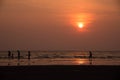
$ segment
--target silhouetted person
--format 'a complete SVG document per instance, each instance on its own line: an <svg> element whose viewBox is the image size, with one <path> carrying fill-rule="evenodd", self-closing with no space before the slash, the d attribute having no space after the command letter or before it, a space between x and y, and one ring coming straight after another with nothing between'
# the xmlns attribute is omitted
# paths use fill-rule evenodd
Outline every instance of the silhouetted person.
<svg viewBox="0 0 120 80"><path fill-rule="evenodd" d="M9 61L8 62L8 67L10 65L11 59L11 51L8 51L8 57Z"/></svg>
<svg viewBox="0 0 120 80"><path fill-rule="evenodd" d="M28 58L30 61L31 54L29 50L28 53Z"/></svg>
<svg viewBox="0 0 120 80"><path fill-rule="evenodd" d="M20 60L20 52L21 51L17 50L18 54L18 60Z"/></svg>
<svg viewBox="0 0 120 80"><path fill-rule="evenodd" d="M11 51L8 51L8 57L10 60L11 56Z"/></svg>
<svg viewBox="0 0 120 80"><path fill-rule="evenodd" d="M14 55L13 52L11 57L13 58L11 59L14 59Z"/></svg>
<svg viewBox="0 0 120 80"><path fill-rule="evenodd" d="M91 66L92 64L92 53L93 52L89 51L89 60Z"/></svg>
<svg viewBox="0 0 120 80"><path fill-rule="evenodd" d="M92 58L92 53L93 52L89 51L89 58Z"/></svg>

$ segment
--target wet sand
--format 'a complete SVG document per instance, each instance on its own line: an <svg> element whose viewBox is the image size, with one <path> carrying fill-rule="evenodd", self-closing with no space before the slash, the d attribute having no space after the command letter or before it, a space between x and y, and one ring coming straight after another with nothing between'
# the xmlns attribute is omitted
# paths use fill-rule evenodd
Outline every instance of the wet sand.
<svg viewBox="0 0 120 80"><path fill-rule="evenodd" d="M48 65L44 65L42 66L0 66L0 80L9 80L7 79L12 80L120 80L120 66L108 65L110 66L104 65L94 65L96 66L92 65L50 65L46 66Z"/></svg>

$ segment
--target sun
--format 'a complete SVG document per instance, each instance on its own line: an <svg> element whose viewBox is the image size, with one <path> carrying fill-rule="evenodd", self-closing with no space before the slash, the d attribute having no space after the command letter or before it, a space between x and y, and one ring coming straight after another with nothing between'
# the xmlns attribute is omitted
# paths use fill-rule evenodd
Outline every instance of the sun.
<svg viewBox="0 0 120 80"><path fill-rule="evenodd" d="M79 28L83 28L84 26L85 25L81 22L79 22L78 25Z"/></svg>
<svg viewBox="0 0 120 80"><path fill-rule="evenodd" d="M90 26L88 26L92 24L94 19L95 19L93 14L89 13L79 13L77 14L72 14L68 15L70 18L70 23L76 30L82 32L80 31L85 32L90 30L87 29L90 29Z"/></svg>

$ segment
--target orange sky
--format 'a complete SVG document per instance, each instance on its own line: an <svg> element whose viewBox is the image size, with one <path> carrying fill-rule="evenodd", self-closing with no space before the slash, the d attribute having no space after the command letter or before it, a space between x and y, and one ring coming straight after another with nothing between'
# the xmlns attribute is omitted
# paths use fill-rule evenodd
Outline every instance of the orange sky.
<svg viewBox="0 0 120 80"><path fill-rule="evenodd" d="M0 41L1 46L0 48L1 50L16 49L20 49L24 50L28 49L35 50L83 50L116 50L120 49L120 36L117 36L120 32L119 33L120 27L120 14L119 7L120 7L117 1L118 0L59 0L61 1L53 0L1 0L0 5L0 35L1 40ZM78 29L78 23L82 23L81 22L84 24L84 28L80 29L79 27Z"/></svg>

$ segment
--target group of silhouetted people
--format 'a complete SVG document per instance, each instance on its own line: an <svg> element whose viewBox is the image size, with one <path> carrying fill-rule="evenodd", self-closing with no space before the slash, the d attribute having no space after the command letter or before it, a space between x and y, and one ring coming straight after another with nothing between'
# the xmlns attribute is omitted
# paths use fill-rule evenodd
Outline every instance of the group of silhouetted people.
<svg viewBox="0 0 120 80"><path fill-rule="evenodd" d="M14 59L14 54L10 51L8 51L8 59ZM18 56L17 54L17 59L20 60L21 56L20 57L21 54L19 50L17 50ZM31 53L32 52L28 51L28 58L30 61L31 57Z"/></svg>

